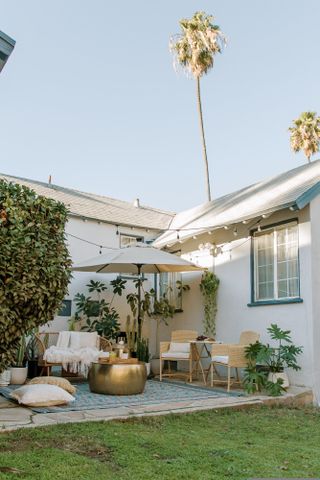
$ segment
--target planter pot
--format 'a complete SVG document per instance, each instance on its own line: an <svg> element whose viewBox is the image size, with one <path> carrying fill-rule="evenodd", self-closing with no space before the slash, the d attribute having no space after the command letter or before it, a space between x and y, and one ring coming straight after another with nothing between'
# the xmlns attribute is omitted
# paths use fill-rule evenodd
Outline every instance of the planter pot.
<svg viewBox="0 0 320 480"><path fill-rule="evenodd" d="M147 376L149 376L151 372L151 364L150 362L146 362L145 364L146 366Z"/></svg>
<svg viewBox="0 0 320 480"><path fill-rule="evenodd" d="M35 377L39 376L40 370L38 366L38 360L28 360L28 373L27 375L29 379L35 378Z"/></svg>
<svg viewBox="0 0 320 480"><path fill-rule="evenodd" d="M16 385L20 385L24 384L27 378L28 368L26 367L12 367L10 368L11 374L11 382L9 383Z"/></svg>
<svg viewBox="0 0 320 480"><path fill-rule="evenodd" d="M158 358L152 358L151 363L151 370L154 376L155 375L159 375L160 373L160 359Z"/></svg>
<svg viewBox="0 0 320 480"><path fill-rule="evenodd" d="M270 372L268 376L268 380L274 383L276 383L279 377L280 378L283 380L282 388L288 388L289 386L289 380L287 374L284 372L278 372L276 373Z"/></svg>
<svg viewBox="0 0 320 480"><path fill-rule="evenodd" d="M10 384L11 376L11 371L9 370L4 370L0 375L0 386L8 386Z"/></svg>

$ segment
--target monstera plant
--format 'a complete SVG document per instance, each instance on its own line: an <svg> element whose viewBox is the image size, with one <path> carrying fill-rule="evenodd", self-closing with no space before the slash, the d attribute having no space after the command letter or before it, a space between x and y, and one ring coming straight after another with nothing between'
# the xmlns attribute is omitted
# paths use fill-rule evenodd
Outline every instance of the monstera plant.
<svg viewBox="0 0 320 480"><path fill-rule="evenodd" d="M64 205L51 199L37 195L34 191L26 187L1 180L0 185L0 334L0 372L13 363L16 351L22 336L36 327L51 321L59 308L66 293L71 275L71 261L66 244L64 231L68 212Z"/></svg>

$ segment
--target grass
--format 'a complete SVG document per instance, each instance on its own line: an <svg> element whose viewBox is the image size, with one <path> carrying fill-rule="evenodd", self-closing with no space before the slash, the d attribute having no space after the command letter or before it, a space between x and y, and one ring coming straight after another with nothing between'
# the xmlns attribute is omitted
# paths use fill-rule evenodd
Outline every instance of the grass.
<svg viewBox="0 0 320 480"><path fill-rule="evenodd" d="M184 480L190 478L205 480L210 479L247 479L251 477L320 477L320 412L313 408L295 409L259 407L239 411L225 410L108 422L72 424L22 430L0 434L0 479L56 480L60 479L95 480L119 479L124 480L161 479Z"/></svg>

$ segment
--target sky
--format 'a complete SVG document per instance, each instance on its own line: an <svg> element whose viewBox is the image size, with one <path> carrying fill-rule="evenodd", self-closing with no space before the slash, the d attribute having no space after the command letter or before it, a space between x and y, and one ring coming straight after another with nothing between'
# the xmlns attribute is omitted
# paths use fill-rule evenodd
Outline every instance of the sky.
<svg viewBox="0 0 320 480"><path fill-rule="evenodd" d="M16 40L16 47L0 76L0 133L1 151L0 172L47 182L50 174L55 184L130 201L139 198L142 204L172 211L181 211L206 201L204 172L197 112L195 81L174 70L168 43L171 35L179 32L179 19L192 16L195 11L201 10L214 15L215 21L227 37L227 45L222 54L217 56L214 67L208 75L201 80L204 118L213 197L217 197L303 164L306 160L302 154L293 154L290 149L288 128L295 117L305 110L319 111L319 82L320 72L318 32L320 19L320 0L203 0L163 0L156 2L144 0L45 0L0 0L0 29Z"/></svg>

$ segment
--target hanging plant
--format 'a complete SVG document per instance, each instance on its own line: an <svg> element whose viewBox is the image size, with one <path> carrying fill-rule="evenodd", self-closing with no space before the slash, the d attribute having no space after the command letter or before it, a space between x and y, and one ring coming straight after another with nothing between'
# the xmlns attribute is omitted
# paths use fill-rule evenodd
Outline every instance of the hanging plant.
<svg viewBox="0 0 320 480"><path fill-rule="evenodd" d="M217 311L217 295L219 284L219 280L213 272L206 271L203 275L201 279L200 286L200 290L203 296L204 302L204 333L209 336L215 337L216 331L216 323L215 323Z"/></svg>

